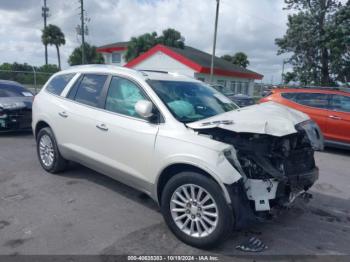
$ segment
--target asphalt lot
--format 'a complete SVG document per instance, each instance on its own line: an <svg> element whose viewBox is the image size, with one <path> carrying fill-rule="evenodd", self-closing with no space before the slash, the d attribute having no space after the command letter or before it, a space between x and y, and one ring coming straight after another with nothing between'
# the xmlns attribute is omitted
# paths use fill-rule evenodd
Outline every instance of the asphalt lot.
<svg viewBox="0 0 350 262"><path fill-rule="evenodd" d="M331 149L316 155L318 165L320 169L320 179L312 189L313 199L308 203L299 200L292 209L283 212L274 220L257 225L247 231L235 232L225 244L209 252L190 247L177 240L167 228L155 203L139 192L113 180L79 165L73 164L70 170L60 175L51 175L44 172L37 160L34 140L31 134L0 134L0 254L151 254L195 254L236 255L247 254L235 249L235 246L250 236L257 236L270 247L262 254L269 255L279 254L283 255L324 254L350 254L350 151Z"/></svg>

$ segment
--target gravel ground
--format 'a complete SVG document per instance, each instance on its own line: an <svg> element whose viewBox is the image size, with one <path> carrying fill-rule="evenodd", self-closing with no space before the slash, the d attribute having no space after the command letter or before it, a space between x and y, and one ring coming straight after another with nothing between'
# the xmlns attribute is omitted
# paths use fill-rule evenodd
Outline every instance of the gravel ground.
<svg viewBox="0 0 350 262"><path fill-rule="evenodd" d="M51 175L44 172L37 160L34 140L31 134L1 134L0 139L0 255L19 254L96 254L151 254L207 254L223 256L247 254L235 249L235 246L250 236L257 236L270 248L263 252L264 255L303 255L314 254L327 255L350 254L350 151L330 149L316 155L317 163L320 169L320 180L312 187L313 198L308 204L298 200L291 209L283 212L276 218L271 221L259 224L247 231L235 232L230 239L221 246L211 251L202 251L186 245L177 240L167 228L155 203L143 194L98 173L74 163L68 171L60 175Z"/></svg>

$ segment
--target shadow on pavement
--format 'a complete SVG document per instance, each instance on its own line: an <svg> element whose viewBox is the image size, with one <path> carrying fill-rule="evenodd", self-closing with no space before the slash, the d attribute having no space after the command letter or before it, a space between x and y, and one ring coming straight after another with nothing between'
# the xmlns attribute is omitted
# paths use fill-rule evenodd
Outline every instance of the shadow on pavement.
<svg viewBox="0 0 350 262"><path fill-rule="evenodd" d="M339 148L331 147L326 147L324 150L325 153L338 154L336 155L350 156L350 148L348 149Z"/></svg>
<svg viewBox="0 0 350 262"><path fill-rule="evenodd" d="M231 256L242 255L285 255L346 254L350 254L348 246L350 239L350 201L318 193L313 193L314 197L309 203L299 200L288 210L283 210L272 220L257 224L248 229L234 232L230 238L218 248L208 251L193 248L177 240L163 222L135 231L116 241L102 252L103 255L130 254L199 254ZM64 176L77 179L84 179L108 188L117 194L125 197L158 212L159 208L154 201L144 194L110 178L77 164L72 164L70 170L62 175ZM251 236L259 237L269 248L261 253L246 253L235 249L236 246Z"/></svg>
<svg viewBox="0 0 350 262"><path fill-rule="evenodd" d="M146 194L113 179L109 177L88 168L77 163L70 163L68 170L63 173L57 174L62 176L77 179L84 179L102 186L111 190L131 200L135 201L144 205L153 210L159 211L157 204Z"/></svg>
<svg viewBox="0 0 350 262"><path fill-rule="evenodd" d="M289 210L285 210L277 217L270 221L258 224L246 230L233 232L232 236L219 247L211 250L201 250L194 248L188 246L176 239L163 222L131 233L127 236L117 241L106 249L101 253L106 255L125 254L147 254L151 255L158 254L181 254L230 256L283 255L322 255L349 254L348 244L350 240L350 217L348 211L350 207L349 201L319 194L316 194L312 203L306 204L299 201ZM256 236L268 246L268 250L260 253L249 253L236 250L236 246L252 236Z"/></svg>
<svg viewBox="0 0 350 262"><path fill-rule="evenodd" d="M25 130L21 131L0 131L0 139L4 137L8 138L25 137L33 136L32 130Z"/></svg>

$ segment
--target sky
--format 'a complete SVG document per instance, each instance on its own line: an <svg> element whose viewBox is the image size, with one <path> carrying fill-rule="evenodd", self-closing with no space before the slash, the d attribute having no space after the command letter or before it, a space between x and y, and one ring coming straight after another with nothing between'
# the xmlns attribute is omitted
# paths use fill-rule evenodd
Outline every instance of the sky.
<svg viewBox="0 0 350 262"><path fill-rule="evenodd" d="M160 34L163 29L174 28L182 33L185 39L185 44L202 50L211 53L213 40L216 0L84 0L86 15L91 20L88 24L89 34L85 41L97 46L120 41L127 41L133 36L155 31ZM283 10L284 0L220 0L220 5L216 54L220 56L226 54L233 54L240 51L245 52L248 56L250 63L248 68L264 75L263 83L277 83L281 82L282 61L287 56L277 56L277 47L274 43L275 39L283 36L287 28L286 26L288 11ZM42 0L0 0L0 63L9 62L27 63L40 66L44 64L44 47L41 42L41 30L43 26L43 19L41 15ZM54 24L61 28L66 38L66 44L60 48L63 69L69 67L67 60L73 49L78 46L81 40L76 33L76 26L80 23L79 8L79 0L47 0L47 4L50 10L49 24ZM49 63L57 64L57 57L55 47L48 47L49 55Z"/></svg>

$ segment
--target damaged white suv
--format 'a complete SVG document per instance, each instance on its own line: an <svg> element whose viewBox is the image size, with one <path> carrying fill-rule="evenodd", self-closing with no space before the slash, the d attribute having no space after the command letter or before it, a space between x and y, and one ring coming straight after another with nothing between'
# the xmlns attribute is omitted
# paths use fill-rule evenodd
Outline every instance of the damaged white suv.
<svg viewBox="0 0 350 262"><path fill-rule="evenodd" d="M299 195L310 188L318 177L318 169L315 165L314 150L323 148L323 138L318 126L302 113L272 102L252 106L240 109L226 97L209 86L192 78L165 72L137 71L120 67L91 65L74 67L54 75L35 98L33 106L33 129L37 143L37 150L40 163L45 170L52 173L62 171L66 166L68 160L78 162L95 170L145 192L159 204L165 220L172 232L181 240L191 245L204 248L218 244L235 229L253 223L260 214L268 212L274 207L287 205Z"/></svg>

